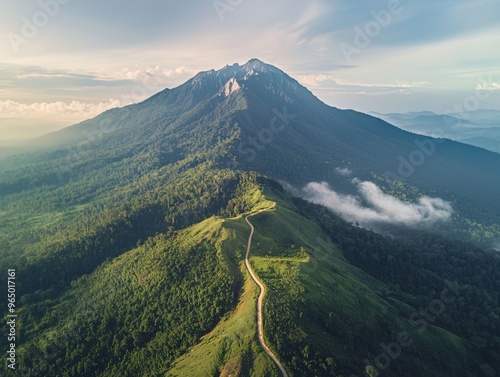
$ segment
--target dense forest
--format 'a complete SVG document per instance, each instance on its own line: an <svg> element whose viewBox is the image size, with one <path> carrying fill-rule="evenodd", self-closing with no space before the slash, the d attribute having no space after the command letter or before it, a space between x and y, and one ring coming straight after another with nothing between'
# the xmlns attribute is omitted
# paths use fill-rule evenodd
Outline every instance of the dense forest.
<svg viewBox="0 0 500 377"><path fill-rule="evenodd" d="M389 286L381 294L384 299L397 302L398 312L422 331L431 325L440 327L464 339L469 348L481 353L484 369L500 366L500 355L498 351L500 344L500 281L499 277L500 265L500 256L492 251L484 250L470 244L449 239L432 233L413 230L403 237L385 237L372 231L354 226L337 217L323 207L312 205L299 199L293 199L302 214L318 221L334 243L340 247L348 261ZM456 300L451 297L452 304L443 303L441 294L445 289L457 295ZM476 359L476 369L482 366Z"/></svg>

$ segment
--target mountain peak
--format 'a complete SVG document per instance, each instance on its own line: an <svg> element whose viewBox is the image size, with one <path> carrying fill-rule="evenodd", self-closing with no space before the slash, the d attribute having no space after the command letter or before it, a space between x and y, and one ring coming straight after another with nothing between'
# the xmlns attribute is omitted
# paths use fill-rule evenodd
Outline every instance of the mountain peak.
<svg viewBox="0 0 500 377"><path fill-rule="evenodd" d="M187 82L197 91L197 97L201 93L206 96L215 95L223 95L227 96L243 88L251 88L258 91L262 89L269 93L284 98L287 103L293 103L298 91L302 90L307 92L307 96L311 94L307 89L303 87L295 80L278 68L255 58L254 58L242 65L235 63L231 65L227 65L219 70L210 70L201 72Z"/></svg>
<svg viewBox="0 0 500 377"><path fill-rule="evenodd" d="M217 71L208 71L205 73L211 74L215 74L220 77L224 77L226 79L233 77L240 80L245 80L252 76L256 76L260 74L268 74L272 73L277 74L285 74L281 70L269 64L267 64L258 59L254 58L243 65L236 63L232 65L227 65L223 68Z"/></svg>
<svg viewBox="0 0 500 377"><path fill-rule="evenodd" d="M279 71L281 72L279 69L271 65L265 63L259 60L259 59L254 58L250 60L242 67L247 70L251 70L255 71L260 72Z"/></svg>
<svg viewBox="0 0 500 377"><path fill-rule="evenodd" d="M256 65L267 66L269 65L265 63L257 58L253 58L249 60L245 65L252 65L250 64Z"/></svg>

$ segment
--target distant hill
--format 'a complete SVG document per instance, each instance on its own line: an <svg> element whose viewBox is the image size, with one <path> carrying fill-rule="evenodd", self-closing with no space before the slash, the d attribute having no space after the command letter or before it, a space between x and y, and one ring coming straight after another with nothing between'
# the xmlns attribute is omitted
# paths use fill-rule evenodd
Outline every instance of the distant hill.
<svg viewBox="0 0 500 377"><path fill-rule="evenodd" d="M439 135L457 141L476 146L495 152L500 153L500 111L492 110L478 110L456 115L453 114L441 115L430 112L393 113L385 114L373 113L371 114L383 119L405 130L428 136L435 136Z"/></svg>

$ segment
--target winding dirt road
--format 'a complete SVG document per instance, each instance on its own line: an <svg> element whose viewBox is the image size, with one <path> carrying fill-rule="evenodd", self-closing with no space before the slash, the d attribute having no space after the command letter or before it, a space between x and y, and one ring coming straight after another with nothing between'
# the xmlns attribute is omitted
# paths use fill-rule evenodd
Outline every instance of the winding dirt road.
<svg viewBox="0 0 500 377"><path fill-rule="evenodd" d="M264 350L270 357L280 370L283 376L284 377L289 377L285 369L274 354L265 343L264 336L263 320L262 309L265 293L265 287L254 272L249 262L249 256L251 247L252 239L254 232L254 226L249 222L249 217L257 214L263 211L258 212L250 215L248 215L245 219L251 229L250 235L249 235L245 259L245 263L246 267L252 278L255 282L260 288L260 293L258 298L257 313L258 336L261 346Z"/></svg>

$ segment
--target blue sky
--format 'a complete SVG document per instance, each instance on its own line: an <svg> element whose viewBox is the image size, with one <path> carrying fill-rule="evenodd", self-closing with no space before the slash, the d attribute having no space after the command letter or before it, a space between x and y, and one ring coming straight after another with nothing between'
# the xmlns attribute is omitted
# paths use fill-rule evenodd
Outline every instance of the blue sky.
<svg viewBox="0 0 500 377"><path fill-rule="evenodd" d="M165 1L28 0L3 2L0 16L0 142L35 137L96 115L106 109L142 100L164 88L177 86L201 70L216 69L235 62L242 63L254 57L279 67L300 81L326 103L341 108L353 108L361 111L396 112L428 110L444 113L469 103L469 108L500 109L500 3L496 0L391 0L387 1L317 0L277 0L270 2L259 0L203 0Z"/></svg>

